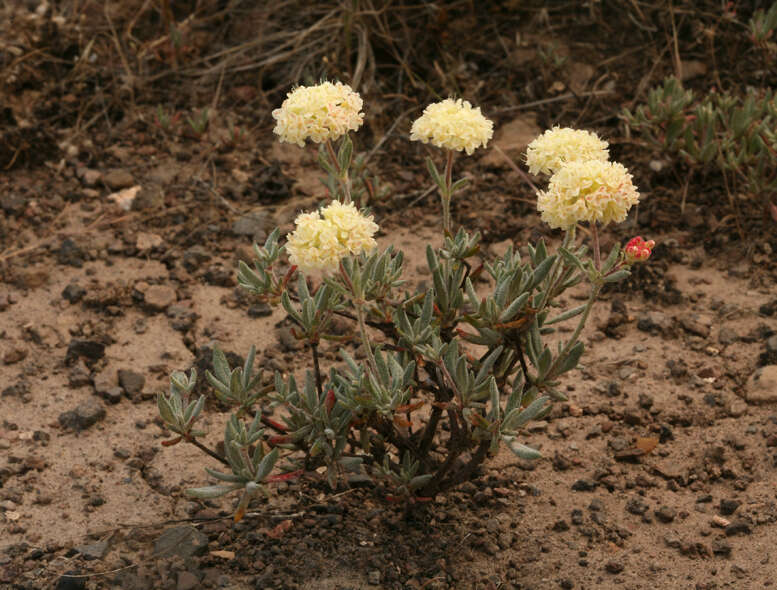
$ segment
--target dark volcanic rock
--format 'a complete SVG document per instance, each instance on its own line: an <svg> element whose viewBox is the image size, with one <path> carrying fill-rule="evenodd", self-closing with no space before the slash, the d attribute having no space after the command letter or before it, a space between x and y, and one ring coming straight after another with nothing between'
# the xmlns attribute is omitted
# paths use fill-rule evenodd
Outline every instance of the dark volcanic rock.
<svg viewBox="0 0 777 590"><path fill-rule="evenodd" d="M69 283L62 292L62 297L73 305L82 299L86 292L84 288L75 283Z"/></svg>
<svg viewBox="0 0 777 590"><path fill-rule="evenodd" d="M69 428L78 431L88 428L104 418L106 414L105 408L97 399L90 398L79 404L74 410L62 413L59 417L59 423L65 428Z"/></svg>
<svg viewBox="0 0 777 590"><path fill-rule="evenodd" d="M92 340L71 340L66 353L66 362L74 362L79 356L91 361L95 361L103 357L105 352L105 344Z"/></svg>

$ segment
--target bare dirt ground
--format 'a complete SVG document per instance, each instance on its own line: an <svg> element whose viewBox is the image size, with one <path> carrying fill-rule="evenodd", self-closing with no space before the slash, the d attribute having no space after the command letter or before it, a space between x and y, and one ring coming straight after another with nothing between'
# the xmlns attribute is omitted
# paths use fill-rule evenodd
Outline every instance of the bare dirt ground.
<svg viewBox="0 0 777 590"><path fill-rule="evenodd" d="M273 143L269 114L292 82L323 73L348 79L346 50L316 31L341 31L337 3L286 3L271 20L269 7L217 2L182 2L171 15L183 39L177 46L166 37L166 12L153 3L7 3L0 21L0 66L4 74L0 118L0 588L174 589L516 588L742 589L771 587L777 578L777 283L775 226L746 205L733 214L720 181L666 162L626 139L616 114L684 61L689 85L773 83L756 57L731 41L723 49L693 40L698 27L731 34L718 6L677 7L674 45L666 5L624 2L618 15L550 3L497 3L485 10L460 1L432 14L410 2L405 30L391 16L361 17L374 36L362 78L369 123L356 139L364 152L380 141L372 163L388 194L373 204L383 244L404 249L415 282L423 282L423 247L439 235L437 205L423 170L424 150L405 139L410 123L431 95L403 69L410 64L441 94L457 93L479 103L497 123L496 143L519 162L522 146L543 128L558 123L597 129L633 171L645 197L637 216L605 235L609 242L640 234L659 242L652 259L622 288L605 293L588 325L582 367L564 380L570 402L557 404L547 420L529 425L525 442L541 450L544 458L530 463L499 454L475 480L408 516L370 487L333 491L313 477L276 485L273 496L236 525L230 519L234 499L191 503L182 492L209 479L202 469L213 462L192 446L161 447L170 434L161 425L154 398L173 370L205 365L215 344L240 356L254 344L265 373L301 371L309 360L282 317L236 288L235 267L274 226L289 230L297 213L324 199L313 151ZM491 253L541 237L556 240L534 212L531 192L494 149L456 163L473 184L454 206L456 222L481 231ZM217 446L227 414L215 401L207 411L208 443ZM184 121L209 106L209 128L199 135ZM538 51L549 39L566 64L553 69ZM337 362L337 346L323 350L324 365ZM691 188L684 209L679 203L687 179Z"/></svg>

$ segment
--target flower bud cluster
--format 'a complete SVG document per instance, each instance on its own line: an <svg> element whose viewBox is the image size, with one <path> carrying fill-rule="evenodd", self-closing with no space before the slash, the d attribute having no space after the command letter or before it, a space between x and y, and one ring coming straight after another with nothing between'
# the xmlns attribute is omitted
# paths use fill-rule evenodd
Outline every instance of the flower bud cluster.
<svg viewBox="0 0 777 590"><path fill-rule="evenodd" d="M645 241L641 236L636 236L627 243L624 249L626 259L629 264L637 262L644 262L651 256L655 243L654 239Z"/></svg>

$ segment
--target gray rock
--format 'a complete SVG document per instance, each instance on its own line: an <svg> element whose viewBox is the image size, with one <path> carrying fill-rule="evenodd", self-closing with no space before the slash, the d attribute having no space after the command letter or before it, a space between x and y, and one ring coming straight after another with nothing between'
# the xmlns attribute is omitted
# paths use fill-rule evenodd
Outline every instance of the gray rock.
<svg viewBox="0 0 777 590"><path fill-rule="evenodd" d="M677 512L675 509L667 506L663 506L654 512L655 516L660 522L667 523L671 522L675 519Z"/></svg>
<svg viewBox="0 0 777 590"><path fill-rule="evenodd" d="M573 483L572 488L573 491L591 491L595 489L598 483L591 479L580 479Z"/></svg>
<svg viewBox="0 0 777 590"><path fill-rule="evenodd" d="M66 300L72 304L74 304L78 302L82 299L86 292L84 288L75 283L69 283L62 292L62 297Z"/></svg>
<svg viewBox="0 0 777 590"><path fill-rule="evenodd" d="M665 334L671 332L673 328L673 323L670 317L665 314L665 313L657 311L652 311L642 315L638 319L637 326L639 330L647 332L660 332Z"/></svg>
<svg viewBox="0 0 777 590"><path fill-rule="evenodd" d="M123 391L119 386L109 388L101 393L101 395L105 401L112 405L120 402L123 396Z"/></svg>
<svg viewBox="0 0 777 590"><path fill-rule="evenodd" d="M111 389L118 387L115 371L110 367L92 375L92 381L95 392L99 395L103 395Z"/></svg>
<svg viewBox="0 0 777 590"><path fill-rule="evenodd" d="M78 431L86 429L105 418L106 412L104 406L96 399L90 398L81 403L73 410L60 414L58 419L61 426Z"/></svg>
<svg viewBox="0 0 777 590"><path fill-rule="evenodd" d="M74 549L87 559L95 560L102 559L107 554L109 547L109 543L107 540L90 544L78 546Z"/></svg>
<svg viewBox="0 0 777 590"><path fill-rule="evenodd" d="M135 184L134 176L128 171L124 169L114 169L107 172L103 177L103 181L111 190L118 190L131 187Z"/></svg>
<svg viewBox="0 0 777 590"><path fill-rule="evenodd" d="M777 402L777 365L767 365L756 370L748 380L745 390L745 394L746 400L750 403L756 404L773 403Z"/></svg>
<svg viewBox="0 0 777 590"><path fill-rule="evenodd" d="M145 378L143 375L128 369L120 369L118 372L118 378L119 384L129 396L134 396L141 393L145 384Z"/></svg>
<svg viewBox="0 0 777 590"><path fill-rule="evenodd" d="M752 533L750 521L749 522L743 518L738 518L733 521L727 526L725 528L725 536L742 535L748 535Z"/></svg>
<svg viewBox="0 0 777 590"><path fill-rule="evenodd" d="M260 302L248 308L247 313L249 317L255 318L266 317L272 315L273 309L270 305L264 302Z"/></svg>
<svg viewBox="0 0 777 590"><path fill-rule="evenodd" d="M631 513L637 515L641 515L647 512L649 507L645 502L638 498L631 498L626 505L626 510Z"/></svg>
<svg viewBox="0 0 777 590"><path fill-rule="evenodd" d="M708 316L699 314L684 314L679 317L679 322L686 331L704 338L708 337L710 333L712 324L712 318Z"/></svg>
<svg viewBox="0 0 777 590"><path fill-rule="evenodd" d="M266 230L268 223L268 216L265 210L260 209L256 209L239 217L234 223L232 229L233 233L238 236L251 236L255 242L263 242L266 238Z"/></svg>
<svg viewBox="0 0 777 590"><path fill-rule="evenodd" d="M185 558L202 554L207 550L208 540L207 536L202 533L192 526L188 525L184 525L171 528L166 531L155 540L153 553L157 557L164 557L176 555Z"/></svg>

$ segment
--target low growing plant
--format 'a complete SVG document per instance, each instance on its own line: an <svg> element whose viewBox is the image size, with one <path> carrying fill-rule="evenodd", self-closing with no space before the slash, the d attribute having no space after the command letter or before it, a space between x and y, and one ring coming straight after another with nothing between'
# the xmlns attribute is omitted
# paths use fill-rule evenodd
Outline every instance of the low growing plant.
<svg viewBox="0 0 777 590"><path fill-rule="evenodd" d="M766 211L773 208L772 200L777 190L777 96L770 90L749 89L744 96L736 96L727 92L711 93L699 98L692 90L686 90L676 78L668 78L663 85L650 91L646 104L639 106L634 113L626 109L622 115L629 127L642 135L656 151L680 157L690 166L703 170L716 170L722 175L728 189L730 202L735 208L734 193L745 193L753 199L760 199Z"/></svg>
<svg viewBox="0 0 777 590"><path fill-rule="evenodd" d="M428 106L412 127L410 138L444 150L442 171L431 156L426 163L442 202L442 247L426 246L426 259L433 287L417 291L406 290L403 252L392 247L378 248L374 237L379 227L368 212L353 205L350 174L354 144L347 133L358 130L363 120L362 99L346 85L328 83L295 89L273 114L279 139L304 146L308 139L320 144L320 163L336 182L330 183L333 199L321 209L297 216L295 230L283 239L276 228L262 246L255 245L254 265L239 264L238 284L271 305L280 305L295 326L294 333L310 351L310 368L293 375L276 372L272 386L266 387L254 369L255 348L241 367L231 367L220 349L213 353L214 372L205 374L215 396L236 408L225 426L224 457L202 444L197 426L205 405L205 397L192 398L197 374L173 373L169 393L157 396L160 415L177 437L163 443L191 442L222 463L226 470L205 469L219 483L187 491L194 498L214 498L234 491L242 494L234 517L241 518L254 495L267 492L267 483L320 471L334 489L347 481L347 473L355 471L387 486L388 498L409 504L424 501L473 477L484 462L505 446L522 459L539 458L540 452L520 442L527 422L546 416L553 400L563 400L560 377L577 367L585 348L580 336L602 286L626 278L631 264L648 259L654 242L635 237L623 251L617 245L605 256L599 251L598 226L621 222L639 196L625 167L608 160L607 144L591 133L566 129L551 129L530 145L527 160L530 170L551 175L547 189L537 195L542 219L565 232L561 245L551 249L542 241L491 259L482 252L479 233L456 227L450 210L453 197L467 182L453 177L454 153L472 153L491 139L493 124L467 101L449 99ZM326 340L343 342L340 366L323 369L318 347ZM335 317L350 321L363 354L358 356L332 328ZM587 302L571 308L562 303L561 295L580 282L588 285ZM592 237L591 249L579 243L575 227L587 222ZM558 325L571 319L575 324L568 337L553 337Z"/></svg>

